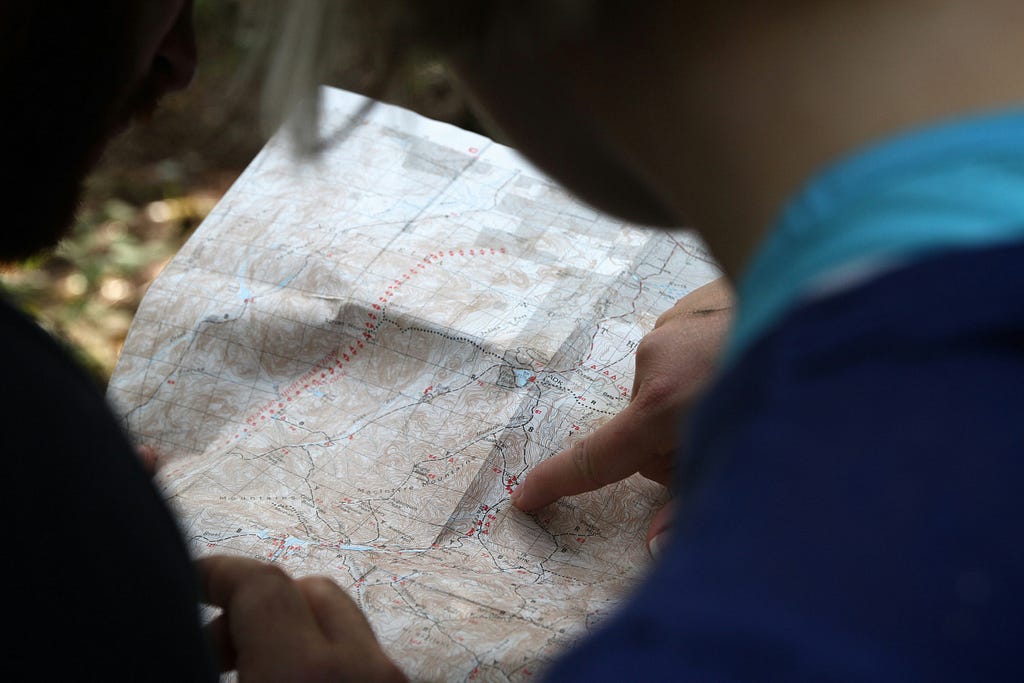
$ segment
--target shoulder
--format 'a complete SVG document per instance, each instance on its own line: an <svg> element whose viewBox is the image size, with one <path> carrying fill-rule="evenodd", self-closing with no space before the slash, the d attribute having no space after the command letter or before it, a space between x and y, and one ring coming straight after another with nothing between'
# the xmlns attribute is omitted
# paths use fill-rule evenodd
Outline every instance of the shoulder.
<svg viewBox="0 0 1024 683"><path fill-rule="evenodd" d="M212 671L199 624L198 597L191 562L175 522L112 415L99 388L54 339L24 315L0 301L0 352L4 361L4 389L0 391L0 438L5 454L5 515L25 544L23 570L11 600L24 622L12 648L15 670L20 666L35 672L40 662L18 656L32 657L54 628L76 635L62 641L62 655L46 671L69 667L68 673L95 670L132 672L149 671L151 679Z"/></svg>
<svg viewBox="0 0 1024 683"><path fill-rule="evenodd" d="M1020 424L1024 403L1024 245L1008 245L936 255L794 312L740 358L711 391L694 421L684 463L690 479L678 482L679 510L666 551L644 585L603 631L560 664L553 680L632 678L716 680L1020 680L1024 675L1017 649L1024 630L1024 552L1016 541L1024 532L1024 464Z"/></svg>

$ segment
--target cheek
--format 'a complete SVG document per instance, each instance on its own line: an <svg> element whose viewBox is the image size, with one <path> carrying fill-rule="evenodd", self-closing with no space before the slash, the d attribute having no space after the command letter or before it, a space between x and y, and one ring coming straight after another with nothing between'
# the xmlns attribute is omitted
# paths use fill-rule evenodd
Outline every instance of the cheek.
<svg viewBox="0 0 1024 683"><path fill-rule="evenodd" d="M674 226L679 222L636 173L614 152L614 142L602 130L600 113L576 102L569 88L563 87L554 70L526 59L506 58L500 65L466 61L455 63L456 72L467 88L477 109L498 130L503 141L514 147L579 198L604 212L629 222L655 226Z"/></svg>

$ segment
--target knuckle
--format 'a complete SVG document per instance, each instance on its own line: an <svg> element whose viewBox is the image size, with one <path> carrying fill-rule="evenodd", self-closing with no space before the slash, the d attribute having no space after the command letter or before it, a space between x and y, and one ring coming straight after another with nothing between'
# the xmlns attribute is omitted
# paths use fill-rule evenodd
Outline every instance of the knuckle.
<svg viewBox="0 0 1024 683"><path fill-rule="evenodd" d="M292 583L291 577L282 569L276 565L268 564L264 564L253 570L252 581L252 585L259 587L260 591L265 591L271 593L279 591L284 587Z"/></svg>
<svg viewBox="0 0 1024 683"><path fill-rule="evenodd" d="M654 376L647 379L635 396L632 402L636 410L640 413L659 413L672 408L680 403L680 387L672 380Z"/></svg>
<svg viewBox="0 0 1024 683"><path fill-rule="evenodd" d="M276 566L268 564L262 564L249 569L245 576L240 578L230 604L236 609L252 609L255 605L263 609L271 605L277 605L288 600L288 593L294 589L294 582L283 570Z"/></svg>
<svg viewBox="0 0 1024 683"><path fill-rule="evenodd" d="M661 346L660 342L664 328L656 328L645 335L640 341L637 346L636 353L636 362L639 366L645 364L652 356L656 356Z"/></svg>
<svg viewBox="0 0 1024 683"><path fill-rule="evenodd" d="M675 308L666 311L659 315L655 322L654 329L657 329L679 314Z"/></svg>
<svg viewBox="0 0 1024 683"><path fill-rule="evenodd" d="M303 589L321 595L327 595L336 593L339 588L335 582L327 577L318 575L305 577L297 580L297 583L301 584Z"/></svg>
<svg viewBox="0 0 1024 683"><path fill-rule="evenodd" d="M586 439L577 443L571 451L571 461L576 472L583 481L590 483L600 483L588 445L588 440Z"/></svg>
<svg viewBox="0 0 1024 683"><path fill-rule="evenodd" d="M285 571L277 565L268 563L263 563L255 570L258 576L263 580L271 582L282 581L291 581L291 579Z"/></svg>

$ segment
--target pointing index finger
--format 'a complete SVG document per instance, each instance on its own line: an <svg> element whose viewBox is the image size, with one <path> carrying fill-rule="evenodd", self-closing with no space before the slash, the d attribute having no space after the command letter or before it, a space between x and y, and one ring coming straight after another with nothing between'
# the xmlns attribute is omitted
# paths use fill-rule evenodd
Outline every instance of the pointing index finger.
<svg viewBox="0 0 1024 683"><path fill-rule="evenodd" d="M592 491L625 478L638 471L647 461L662 454L664 447L659 436L659 430L653 428L636 407L637 403L632 403L592 434L567 449L536 465L512 495L512 504L524 511L534 511L564 496Z"/></svg>

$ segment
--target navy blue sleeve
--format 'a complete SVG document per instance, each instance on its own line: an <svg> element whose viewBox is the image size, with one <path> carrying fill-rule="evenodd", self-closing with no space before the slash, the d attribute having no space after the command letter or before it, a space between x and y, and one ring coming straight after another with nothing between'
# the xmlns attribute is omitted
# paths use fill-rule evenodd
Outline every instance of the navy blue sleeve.
<svg viewBox="0 0 1024 683"><path fill-rule="evenodd" d="M218 677L200 625L197 585L192 564L173 518L116 423L99 390L44 331L0 301L0 343L6 367L0 401L2 455L6 459L3 516L8 532L5 603L10 625L3 670L7 680L216 681Z"/></svg>
<svg viewBox="0 0 1024 683"><path fill-rule="evenodd" d="M676 681L1024 681L1024 541L1024 247L1015 246L938 257L881 278L854 291L803 307L757 344L718 381L696 416L680 482L680 517L657 568L621 611L548 672L551 681L671 680Z"/></svg>

